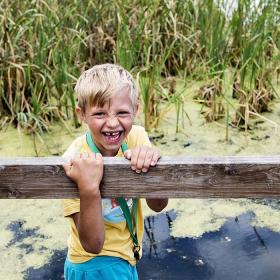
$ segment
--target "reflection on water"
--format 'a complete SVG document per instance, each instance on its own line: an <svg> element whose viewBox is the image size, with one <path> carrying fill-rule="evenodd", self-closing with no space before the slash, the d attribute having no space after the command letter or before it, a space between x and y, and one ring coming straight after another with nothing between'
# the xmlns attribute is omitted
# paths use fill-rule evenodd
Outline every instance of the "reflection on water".
<svg viewBox="0 0 280 280"><path fill-rule="evenodd" d="M254 212L249 212L238 217L228 219L226 223L217 231L203 234L201 238L175 238L170 236L170 229L172 226L172 221L176 218L176 214L173 210L156 216L151 216L145 219L145 233L143 243L143 257L138 266L139 279L142 280L174 280L184 279L189 280L241 280L245 279L256 280L275 280L280 279L280 269L279 265L280 249L280 234L265 228L261 228L250 225L250 220L254 218ZM25 279L29 280L38 279L63 279L63 266L66 254L66 250L61 251L56 251L51 260L47 265L37 269L32 268L28 269Z"/></svg>
<svg viewBox="0 0 280 280"><path fill-rule="evenodd" d="M161 248L165 240L170 239L175 239L172 237L170 237L170 231L172 223L176 216L175 211L170 211L160 215L147 217L144 222L145 233L143 240L143 256L150 258L154 257L159 258L163 258L166 252L166 248Z"/></svg>
<svg viewBox="0 0 280 280"><path fill-rule="evenodd" d="M257 280L275 280L280 279L280 269L279 265L280 247L280 234L264 228L260 228L250 225L250 221L255 215L251 212L247 213L237 217L229 219L222 227L219 231L203 234L202 238L172 238L166 233L169 229L175 214L172 212L167 215L162 214L145 221L145 229L150 233L146 233L144 240L144 254L142 259L138 266L140 279L148 279L152 280L157 279L184 279L189 280L193 279L230 280L244 279Z"/></svg>

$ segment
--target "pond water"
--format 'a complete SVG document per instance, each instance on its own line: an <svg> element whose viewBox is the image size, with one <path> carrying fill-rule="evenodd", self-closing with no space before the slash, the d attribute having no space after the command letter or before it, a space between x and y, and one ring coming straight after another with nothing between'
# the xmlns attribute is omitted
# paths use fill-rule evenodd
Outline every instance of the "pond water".
<svg viewBox="0 0 280 280"><path fill-rule="evenodd" d="M145 232L143 248L143 257L138 266L140 280L157 279L230 279L271 280L280 279L280 268L279 264L280 252L280 208L278 200L218 199L172 199L163 213L155 215L145 206ZM1 255L0 278L12 280L23 279L62 279L63 265L66 253L66 243L68 232L68 226L62 215L60 200L29 200L0 200L0 245ZM161 149L163 155L271 155L280 154L280 137L279 133L280 115L280 104L276 102L272 105L273 111L253 120L251 124L251 129L243 133L233 127L229 126L229 140L225 141L225 126L223 122L207 123L199 113L201 107L192 101L190 92L200 85L190 85L186 93L185 108L190 118L181 125L181 132L176 135L174 125L175 121L174 112L168 113L163 120L159 129L151 133L151 138ZM36 146L37 154L41 156L61 154L76 136L81 134L84 128L71 129L71 135L62 124L54 124L50 133L42 135L40 139L34 139L15 129L7 127L0 131L0 156L35 156L34 145ZM137 121L142 122L141 116Z"/></svg>
<svg viewBox="0 0 280 280"><path fill-rule="evenodd" d="M146 220L146 225L151 225L152 230L145 237L145 249L143 261L139 263L138 267L140 279L194 279L211 279L215 280L232 279L279 279L279 267L280 237L279 233L274 232L268 229L251 226L250 221L254 216L254 212L249 212L240 216L228 219L220 229L221 230L205 233L199 238L175 238L169 235L164 235L153 229L164 226L169 227L172 220L172 212L162 216L150 221Z"/></svg>
<svg viewBox="0 0 280 280"><path fill-rule="evenodd" d="M197 238L183 237L172 237L172 231L173 223L176 219L177 214L174 209L158 215L146 217L145 222L145 233L143 243L143 256L138 265L139 280L172 279L213 279L217 280L228 279L279 279L280 234L269 229L255 226L250 223L256 218L253 211L249 211L241 215L229 219L223 224L219 230L204 233L201 237ZM23 271L22 275L23 279L29 280L38 279L52 279L54 280L63 279L63 266L67 251L65 248L61 250L55 249L49 259L48 262L39 267L30 267ZM28 238L36 240L36 238L46 239L47 237L39 234L37 229L23 229L24 221L19 221L9 224L8 229L14 233L14 236L7 246L8 251L17 243L22 252L22 258L26 258L35 250L35 244L25 244L24 240ZM44 249L40 248L43 255ZM183 226L188 226L186 222Z"/></svg>

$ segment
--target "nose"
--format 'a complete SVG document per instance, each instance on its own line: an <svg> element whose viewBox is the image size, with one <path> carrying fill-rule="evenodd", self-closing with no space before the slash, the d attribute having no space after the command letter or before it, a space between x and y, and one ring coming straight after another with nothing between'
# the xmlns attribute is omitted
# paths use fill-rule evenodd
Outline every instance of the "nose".
<svg viewBox="0 0 280 280"><path fill-rule="evenodd" d="M115 116L112 116L108 117L108 118L106 122L107 127L114 128L118 126L119 124L118 118Z"/></svg>

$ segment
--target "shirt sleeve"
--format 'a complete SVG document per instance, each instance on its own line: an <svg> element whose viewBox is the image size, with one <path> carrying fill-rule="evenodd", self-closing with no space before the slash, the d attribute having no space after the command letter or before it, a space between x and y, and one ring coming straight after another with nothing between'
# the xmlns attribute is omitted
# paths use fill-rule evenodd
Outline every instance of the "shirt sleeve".
<svg viewBox="0 0 280 280"><path fill-rule="evenodd" d="M133 125L131 132L129 134L127 140L129 149L130 148L134 148L140 146L146 146L151 147L152 145L150 141L147 133L143 127L137 125Z"/></svg>
<svg viewBox="0 0 280 280"><path fill-rule="evenodd" d="M81 136L79 137L73 141L67 149L62 156L62 157L70 160L73 157L79 154L81 150L85 136Z"/></svg>

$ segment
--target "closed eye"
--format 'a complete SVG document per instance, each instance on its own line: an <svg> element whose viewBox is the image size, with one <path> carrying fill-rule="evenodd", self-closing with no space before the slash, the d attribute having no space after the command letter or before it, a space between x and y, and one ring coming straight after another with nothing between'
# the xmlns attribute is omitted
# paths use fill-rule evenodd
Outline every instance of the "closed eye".
<svg viewBox="0 0 280 280"><path fill-rule="evenodd" d="M120 111L119 113L118 111L118 115L127 115L131 113L127 111Z"/></svg>
<svg viewBox="0 0 280 280"><path fill-rule="evenodd" d="M92 116L101 117L105 116L105 113L103 112L96 112L91 115Z"/></svg>

